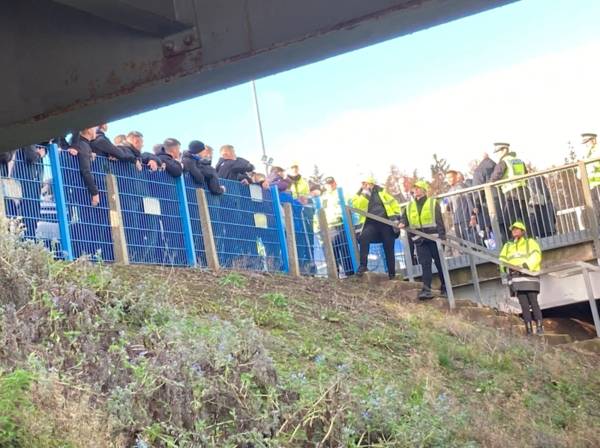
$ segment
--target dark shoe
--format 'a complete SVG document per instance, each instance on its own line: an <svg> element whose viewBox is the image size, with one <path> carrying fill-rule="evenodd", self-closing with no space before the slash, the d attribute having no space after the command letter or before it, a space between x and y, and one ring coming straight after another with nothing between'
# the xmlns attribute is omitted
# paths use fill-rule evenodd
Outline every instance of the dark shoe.
<svg viewBox="0 0 600 448"><path fill-rule="evenodd" d="M388 279L392 281L397 279L396 274L388 274Z"/></svg>
<svg viewBox="0 0 600 448"><path fill-rule="evenodd" d="M536 334L538 335L542 335L544 334L544 330L541 319L540 320L536 322Z"/></svg>
<svg viewBox="0 0 600 448"><path fill-rule="evenodd" d="M445 286L440 289L440 294L439 296L443 298L447 298L448 296L447 297L447 292Z"/></svg>
<svg viewBox="0 0 600 448"><path fill-rule="evenodd" d="M529 336L533 334L533 327L532 322L527 322L525 323L526 327L526 335Z"/></svg>
<svg viewBox="0 0 600 448"><path fill-rule="evenodd" d="M366 266L359 266L359 268L356 274L356 275L360 277L361 276L365 273L369 271L368 270Z"/></svg>
<svg viewBox="0 0 600 448"><path fill-rule="evenodd" d="M418 300L424 301L425 300L430 300L434 298L434 297L430 290L425 290L425 289L421 291L418 296L417 295Z"/></svg>

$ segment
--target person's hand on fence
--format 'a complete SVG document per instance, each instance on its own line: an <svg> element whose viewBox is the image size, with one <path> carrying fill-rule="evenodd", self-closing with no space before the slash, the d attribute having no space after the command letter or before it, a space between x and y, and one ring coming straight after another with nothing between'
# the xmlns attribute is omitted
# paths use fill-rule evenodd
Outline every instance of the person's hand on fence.
<svg viewBox="0 0 600 448"><path fill-rule="evenodd" d="M40 157L41 158L45 157L46 153L46 148L43 146L37 146L36 149L37 152Z"/></svg>
<svg viewBox="0 0 600 448"><path fill-rule="evenodd" d="M69 147L67 151L72 156L76 156L78 155L78 151L77 149L73 147Z"/></svg>
<svg viewBox="0 0 600 448"><path fill-rule="evenodd" d="M136 160L135 164L137 171L142 171L142 165L140 160Z"/></svg>
<svg viewBox="0 0 600 448"><path fill-rule="evenodd" d="M249 185L249 183L247 179L242 179L241 182L241 184L245 185Z"/></svg>
<svg viewBox="0 0 600 448"><path fill-rule="evenodd" d="M100 202L100 198L99 194L97 194L91 197L91 205L94 207L98 206Z"/></svg>
<svg viewBox="0 0 600 448"><path fill-rule="evenodd" d="M401 229L405 229L406 227L406 226L403 222L399 222L398 227Z"/></svg>
<svg viewBox="0 0 600 448"><path fill-rule="evenodd" d="M308 198L304 196L300 196L299 195L298 200L302 205L306 205L308 202Z"/></svg>
<svg viewBox="0 0 600 448"><path fill-rule="evenodd" d="M472 215L470 218L469 226L472 227L476 227L477 225L477 220L476 216Z"/></svg>
<svg viewBox="0 0 600 448"><path fill-rule="evenodd" d="M112 156L108 156L108 160L111 161L117 161L118 159L116 157Z"/></svg>
<svg viewBox="0 0 600 448"><path fill-rule="evenodd" d="M157 171L159 167L156 161L154 160L150 160L149 162L148 160L148 165L149 169L153 172L155 172Z"/></svg>
<svg viewBox="0 0 600 448"><path fill-rule="evenodd" d="M92 152L90 156L91 160L91 161L95 161L97 156L97 154L93 152Z"/></svg>

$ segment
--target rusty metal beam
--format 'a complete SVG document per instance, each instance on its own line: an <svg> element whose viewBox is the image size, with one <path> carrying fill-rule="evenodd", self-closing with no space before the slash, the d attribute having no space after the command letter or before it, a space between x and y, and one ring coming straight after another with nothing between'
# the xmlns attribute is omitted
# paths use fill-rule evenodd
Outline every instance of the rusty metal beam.
<svg viewBox="0 0 600 448"><path fill-rule="evenodd" d="M0 53L2 101L0 105L0 149L4 150L44 140L71 130L130 115L302 65L347 51L419 30L508 3L515 0L305 0L173 0L172 13L166 13L166 19L188 24L189 28L165 37L157 37L104 17L49 0L20 0L0 3L0 34L4 50ZM141 5L138 0L108 0L114 4L124 3Z"/></svg>

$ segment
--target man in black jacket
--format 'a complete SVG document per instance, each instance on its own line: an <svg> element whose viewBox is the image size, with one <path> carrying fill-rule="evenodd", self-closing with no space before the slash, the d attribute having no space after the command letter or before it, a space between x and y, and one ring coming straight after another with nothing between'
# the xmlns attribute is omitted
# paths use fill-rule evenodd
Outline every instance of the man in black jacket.
<svg viewBox="0 0 600 448"><path fill-rule="evenodd" d="M100 200L99 191L92 173L91 164L95 157L91 144L96 138L96 127L81 130L72 140L71 147L75 149L81 175L84 183L91 197L91 205L95 207L99 204Z"/></svg>
<svg viewBox="0 0 600 448"><path fill-rule="evenodd" d="M0 153L0 177L8 177L9 173L9 164L12 160L15 152L17 152L14 149L13 151L9 151Z"/></svg>
<svg viewBox="0 0 600 448"><path fill-rule="evenodd" d="M231 180L239 181L245 184L249 184L253 182L248 174L256 169L251 163L245 159L236 156L234 147L230 145L225 145L221 147L220 153L221 157L216 166L216 170L220 178Z"/></svg>
<svg viewBox="0 0 600 448"><path fill-rule="evenodd" d="M160 150L157 155L160 160L162 165L169 175L175 178L180 177L183 171L183 168L181 160L181 152L180 148L181 144L176 138L168 138L164 141Z"/></svg>
<svg viewBox="0 0 600 448"><path fill-rule="evenodd" d="M225 188L219 184L219 177L216 169L212 167L211 163L212 159L212 147L204 145L201 141L196 140L189 143L188 149L183 156L183 166L185 171L188 172L197 184L206 185L209 190L212 194L219 195L224 193Z"/></svg>
<svg viewBox="0 0 600 448"><path fill-rule="evenodd" d="M136 168L141 171L143 165L147 166L152 171L157 171L161 166L161 160L154 154L145 152L141 152L144 144L143 135L140 131L131 131L127 136L126 142L122 145L118 146L124 153L123 161L131 162L136 164Z"/></svg>
<svg viewBox="0 0 600 448"><path fill-rule="evenodd" d="M93 152L97 155L107 157L112 160L123 160L127 161L129 159L122 147L114 145L105 134L108 129L108 124L100 124L96 130L96 138L90 142L90 146Z"/></svg>

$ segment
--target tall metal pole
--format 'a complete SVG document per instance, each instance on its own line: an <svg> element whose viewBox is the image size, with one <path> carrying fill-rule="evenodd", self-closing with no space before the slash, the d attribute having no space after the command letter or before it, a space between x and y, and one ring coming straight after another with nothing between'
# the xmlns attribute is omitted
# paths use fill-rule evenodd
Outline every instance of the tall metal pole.
<svg viewBox="0 0 600 448"><path fill-rule="evenodd" d="M265 174L268 175L268 162L266 154L266 150L265 146L261 119L256 88L255 80L252 80L251 83L255 108L255 110L257 121L259 137L261 145L262 153L262 159L265 165Z"/></svg>

